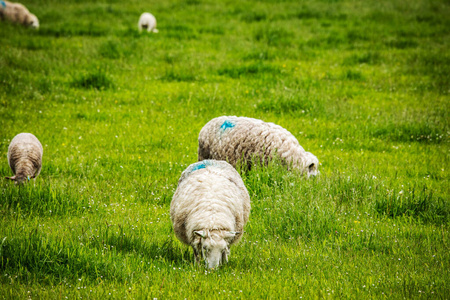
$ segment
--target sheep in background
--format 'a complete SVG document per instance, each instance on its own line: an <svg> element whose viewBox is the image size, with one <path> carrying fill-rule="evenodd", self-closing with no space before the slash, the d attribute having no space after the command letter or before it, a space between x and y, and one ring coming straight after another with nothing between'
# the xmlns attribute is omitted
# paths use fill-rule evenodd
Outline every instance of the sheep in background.
<svg viewBox="0 0 450 300"><path fill-rule="evenodd" d="M20 133L14 137L9 146L7 156L10 168L15 175L11 177L4 177L14 181L19 184L38 176L41 170L42 165L43 147L37 138L32 133Z"/></svg>
<svg viewBox="0 0 450 300"><path fill-rule="evenodd" d="M144 12L140 17L138 25L139 31L146 30L148 31L146 32L152 32L156 33L159 31L156 29L157 21L156 23L156 18L150 13Z"/></svg>
<svg viewBox="0 0 450 300"><path fill-rule="evenodd" d="M211 159L226 160L236 168L237 163L242 160L250 169L253 157L259 158L261 162L266 163L275 155L277 156L290 167L297 169L308 176L314 176L318 174L318 158L311 153L304 150L297 140L290 132L278 125L251 118L231 116L223 116L212 119L201 130L199 135L198 160Z"/></svg>
<svg viewBox="0 0 450 300"><path fill-rule="evenodd" d="M204 260L208 268L213 268L228 261L229 249L231 245L239 241L242 235L244 226L248 220L250 211L250 198L247 190L239 174L231 165L224 161L206 160L190 165L182 174L179 180L177 189L172 199L170 209L171 218L176 236L181 242L192 246L197 263Z"/></svg>
<svg viewBox="0 0 450 300"><path fill-rule="evenodd" d="M35 15L30 13L26 7L19 3L14 3L7 1L0 0L0 19L5 19L10 21L14 23L18 23L30 27L35 28L39 28L39 23L38 19Z"/></svg>

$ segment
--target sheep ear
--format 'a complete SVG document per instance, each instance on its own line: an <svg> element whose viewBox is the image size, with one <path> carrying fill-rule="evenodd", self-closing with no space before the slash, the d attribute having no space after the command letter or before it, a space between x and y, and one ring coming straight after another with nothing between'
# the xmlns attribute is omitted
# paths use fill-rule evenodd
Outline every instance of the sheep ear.
<svg viewBox="0 0 450 300"><path fill-rule="evenodd" d="M206 234L205 231L194 231L194 234L199 236L203 238L206 238Z"/></svg>
<svg viewBox="0 0 450 300"><path fill-rule="evenodd" d="M16 176L11 176L13 177L5 177L5 179L14 180L16 180Z"/></svg>
<svg viewBox="0 0 450 300"><path fill-rule="evenodd" d="M225 238L233 238L238 234L241 232L230 231L228 232L226 232Z"/></svg>

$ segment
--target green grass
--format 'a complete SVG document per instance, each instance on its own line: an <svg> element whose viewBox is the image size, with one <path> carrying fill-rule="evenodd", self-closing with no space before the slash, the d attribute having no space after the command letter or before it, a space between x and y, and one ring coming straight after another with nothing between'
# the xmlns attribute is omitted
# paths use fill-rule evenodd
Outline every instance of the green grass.
<svg viewBox="0 0 450 300"><path fill-rule="evenodd" d="M29 185L18 187L6 180L0 180L0 298L27 298L241 298L245 299L384 298L447 298L450 291L449 197L450 25L448 0L390 1L212 1L206 0L141 2L137 1L68 1L41 0L22 2L40 19L41 27L37 32L5 22L0 23L0 175L12 176L5 156L11 139L20 132L33 132L45 146L42 174ZM248 116L277 123L293 133L304 148L319 157L321 176L308 181L274 163L241 173L251 196L252 210L242 241L231 249L230 263L212 271L194 266L192 250L175 239L169 216L170 202L182 171L197 159L197 136L204 123L220 115ZM159 34L141 34L136 30L140 13L150 10L158 19Z"/></svg>

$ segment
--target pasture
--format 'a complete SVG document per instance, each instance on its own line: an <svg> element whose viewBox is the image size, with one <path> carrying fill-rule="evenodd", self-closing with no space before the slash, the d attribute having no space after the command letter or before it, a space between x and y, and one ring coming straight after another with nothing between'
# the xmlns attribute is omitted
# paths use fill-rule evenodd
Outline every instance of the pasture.
<svg viewBox="0 0 450 300"><path fill-rule="evenodd" d="M0 180L0 297L9 299L148 298L176 299L219 298L263 299L368 298L449 298L450 289L449 193L450 77L450 4L444 0L388 0L236 1L190 0L147 1L23 0L23 4L40 19L40 29L34 30L6 22L0 22L0 176L12 176L6 157L9 141L20 132L35 133L44 147L43 167L38 179L20 187L5 179ZM182 171L197 159L197 136L204 124L220 115L248 116L279 124L296 136L302 146L319 158L321 176L307 180L274 163L241 173L253 206L241 243L232 246L228 264L211 271L194 265L193 252L174 237L168 209ZM139 33L136 26L141 13L147 11L157 16L159 34Z"/></svg>

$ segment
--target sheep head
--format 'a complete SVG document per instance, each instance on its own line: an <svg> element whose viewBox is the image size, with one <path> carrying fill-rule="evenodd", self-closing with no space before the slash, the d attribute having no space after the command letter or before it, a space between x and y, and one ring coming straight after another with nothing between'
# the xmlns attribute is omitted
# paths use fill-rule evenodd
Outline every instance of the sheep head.
<svg viewBox="0 0 450 300"><path fill-rule="evenodd" d="M39 27L39 21L37 17L33 14L30 13L26 16L25 25L35 29L38 29Z"/></svg>
<svg viewBox="0 0 450 300"><path fill-rule="evenodd" d="M9 179L10 180L15 181L15 184L21 184L25 183L31 179L36 177L34 175L32 176L25 176L15 175L11 177L5 177L5 179Z"/></svg>
<svg viewBox="0 0 450 300"><path fill-rule="evenodd" d="M207 230L203 230L199 231L193 231L197 237L194 241L193 247L197 262L204 261L206 267L211 269L217 267L221 264L228 262L228 256L230 252L229 247L230 243L235 237L239 232L230 231L222 230L215 230L211 231Z"/></svg>
<svg viewBox="0 0 450 300"><path fill-rule="evenodd" d="M304 155L304 161L303 159L304 165L304 169L307 176L307 177L319 175L320 173L318 170L319 161L318 161L317 157L310 152L305 152Z"/></svg>

